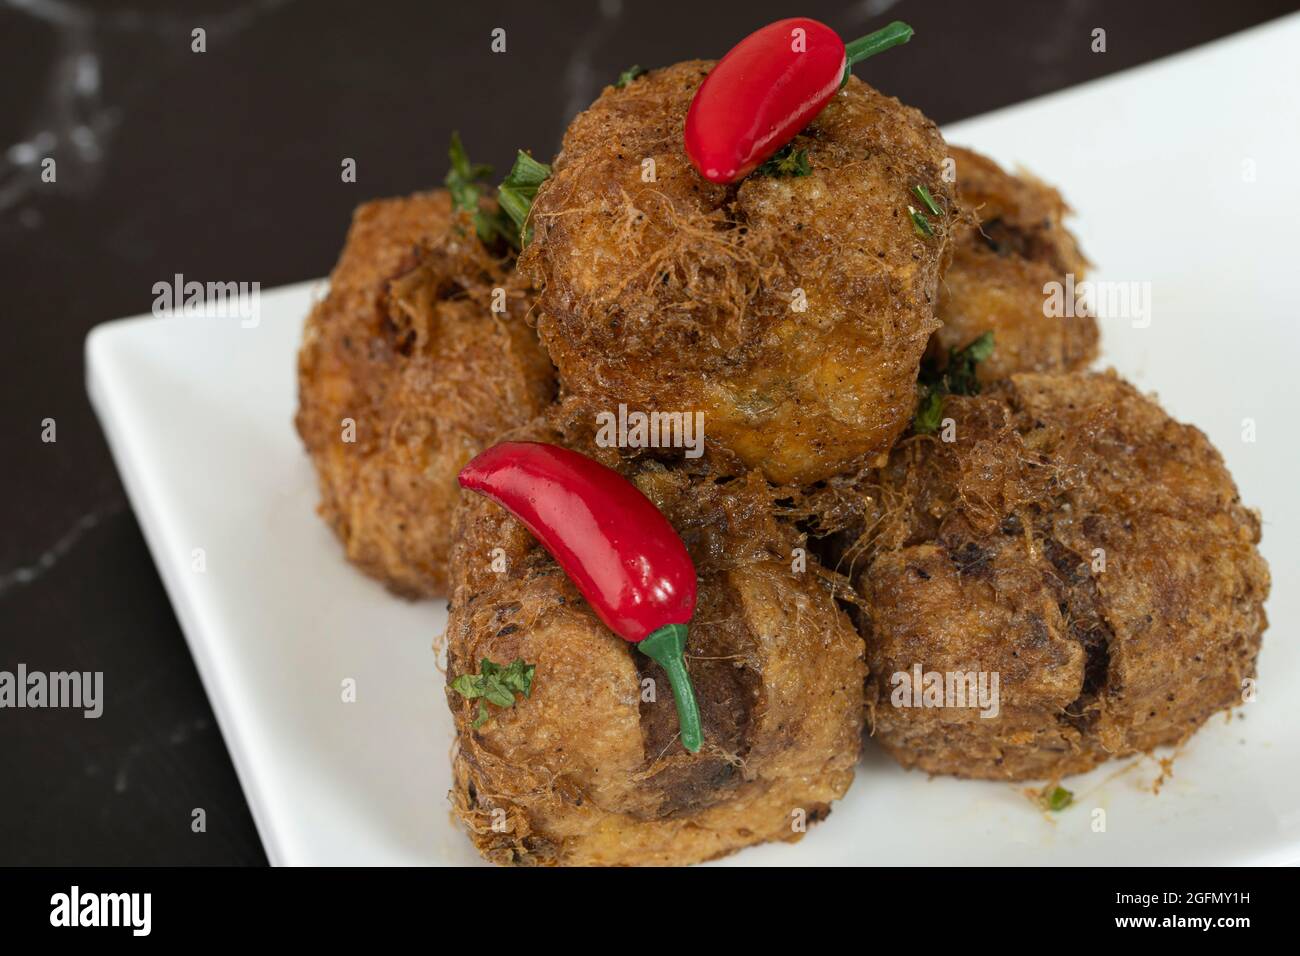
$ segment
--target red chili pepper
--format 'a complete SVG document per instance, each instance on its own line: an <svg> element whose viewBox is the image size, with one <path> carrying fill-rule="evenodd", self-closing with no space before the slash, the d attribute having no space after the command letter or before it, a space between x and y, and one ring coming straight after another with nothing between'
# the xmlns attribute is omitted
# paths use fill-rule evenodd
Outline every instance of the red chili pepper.
<svg viewBox="0 0 1300 956"><path fill-rule="evenodd" d="M701 748L702 736L698 706L683 656L689 621L694 613L697 595L695 567L681 539L662 513L629 480L587 456L555 445L533 442L504 442L491 447L472 460L459 474L460 486L491 498L518 518L558 562L607 627L658 662L667 673L674 695L684 748L695 753Z"/></svg>
<svg viewBox="0 0 1300 956"><path fill-rule="evenodd" d="M908 40L913 32L909 25L897 21L846 46L832 28L816 20L801 17L780 20L756 31L729 50L696 91L686 117L684 139L687 154L700 174L714 183L732 183L744 177L789 142L812 121L846 81L853 64Z"/></svg>

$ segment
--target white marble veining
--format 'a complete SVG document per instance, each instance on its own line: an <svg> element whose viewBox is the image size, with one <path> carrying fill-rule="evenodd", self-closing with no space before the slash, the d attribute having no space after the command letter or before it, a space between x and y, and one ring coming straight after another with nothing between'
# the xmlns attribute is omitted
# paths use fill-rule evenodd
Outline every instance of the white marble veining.
<svg viewBox="0 0 1300 956"><path fill-rule="evenodd" d="M205 29L210 42L226 40L244 31L256 21L293 0L251 0L219 14L141 12L126 6L105 12L66 0L0 0L0 6L26 14L49 25L54 32L53 56L48 67L43 92L34 109L25 136L5 149L0 164L0 217L24 203L42 186L41 163L47 156L56 159L58 193L78 197L90 195L100 183L100 167L112 143L112 134L122 119L122 105L105 100L100 45L105 36L123 33L136 34L162 41L159 56L190 56L190 33L196 26ZM30 229L39 228L44 218L28 208L16 217L20 225Z"/></svg>
<svg viewBox="0 0 1300 956"><path fill-rule="evenodd" d="M85 535L106 520L125 510L125 501L118 500L110 505L82 515L51 545L30 562L0 573L0 598L4 597L11 589L32 583L53 567L82 540Z"/></svg>

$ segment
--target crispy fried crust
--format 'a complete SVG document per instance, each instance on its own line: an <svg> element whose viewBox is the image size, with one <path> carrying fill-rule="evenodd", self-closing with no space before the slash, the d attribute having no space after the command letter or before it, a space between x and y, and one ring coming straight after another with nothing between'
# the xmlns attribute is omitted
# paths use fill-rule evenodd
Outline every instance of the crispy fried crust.
<svg viewBox="0 0 1300 956"><path fill-rule="evenodd" d="M364 204L357 211L327 297L315 307L307 321L299 362L299 408L295 422L319 475L321 513L344 542L349 559L399 593L413 598L446 593L452 512L459 491L454 478L461 467L505 429L527 422L547 405L554 391L553 370L527 322L528 289L481 248L467 223L454 223L448 194L442 191ZM506 289L506 312L493 313L493 288ZM347 420L354 422L354 436L347 435Z"/></svg>
<svg viewBox="0 0 1300 956"><path fill-rule="evenodd" d="M901 443L877 478L878 514L858 588L867 605L863 622L871 673L867 694L873 736L902 764L934 773L1005 779L1049 778L1082 771L1109 758L1182 741L1214 713L1240 702L1243 679L1254 675L1270 581L1259 552L1260 518L1242 505L1221 457L1198 429L1172 421L1155 403L1112 374L1019 374L977 398L949 398L945 410L956 422L956 441L921 436ZM892 676L919 664L924 672L980 671L1000 674L1000 715L988 720L973 709L895 707Z"/></svg>
<svg viewBox="0 0 1300 956"><path fill-rule="evenodd" d="M682 149L682 127L689 102L712 63L694 60L652 72L619 91L611 87L570 125L552 175L533 204L535 237L520 263L540 288L538 328L567 389L597 410L613 410L623 401L635 410L704 411L708 455L733 473L753 466L777 482L812 482L886 451L912 416L918 363L935 324L934 311L954 214L932 218L934 237L918 237L906 210L919 202L910 190L925 184L946 212L955 198L940 176L946 149L936 128L922 115L853 78L792 145L807 152L812 174L788 179L753 174L737 186L712 185L695 173Z"/></svg>
<svg viewBox="0 0 1300 956"><path fill-rule="evenodd" d="M482 855L497 863L523 865L691 864L765 841L799 839L799 823L821 820L851 783L861 731L862 644L814 561L799 574L792 571L791 552L802 540L773 516L771 492L759 475L722 480L646 459L625 466L597 448L581 448L628 473L682 534L700 573L699 603L688 641L688 666L701 706L705 745L695 756L682 749L671 690L661 668L604 627L549 555L500 506L468 493L457 515L458 534L453 565L457 581L448 628L448 699L458 731L452 803ZM474 729L476 705L449 688L458 675L477 671L483 657L503 664L519 658L536 665L533 693ZM512 434L510 438L575 443L541 424ZM643 701L646 678L653 679L657 700Z"/></svg>
<svg viewBox="0 0 1300 956"><path fill-rule="evenodd" d="M1059 318L1044 316L1045 283L1064 282L1067 273L1082 281L1087 263L1063 221L1070 210L1056 190L1033 178L1010 176L990 160L968 149L948 148L956 166L958 203L979 221L962 223L954 233L952 262L939 289L938 318L943 324L931 341L931 354L941 360L949 349L963 347L986 331L994 332L995 352L977 369L981 382L992 382L1017 372L1067 371L1082 368L1096 358L1099 335L1096 320L1090 316Z"/></svg>

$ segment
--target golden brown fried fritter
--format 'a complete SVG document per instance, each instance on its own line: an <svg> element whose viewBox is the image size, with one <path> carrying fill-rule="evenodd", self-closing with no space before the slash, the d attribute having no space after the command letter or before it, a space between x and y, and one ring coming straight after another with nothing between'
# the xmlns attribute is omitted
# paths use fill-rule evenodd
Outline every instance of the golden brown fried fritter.
<svg viewBox="0 0 1300 956"><path fill-rule="evenodd" d="M956 166L958 204L977 218L979 223L962 223L954 233L952 262L940 286L937 317L943 324L931 341L931 354L942 361L948 349L961 348L989 330L994 333L995 349L990 358L979 366L977 373L981 382L991 382L1017 372L1067 371L1082 368L1096 358L1099 335L1096 320L1089 316L1062 318L1044 316L1045 283L1064 282L1067 272L1082 282L1087 263L1063 221L1070 210L1056 190L1034 178L1011 176L986 157L965 149L949 147Z"/></svg>
<svg viewBox="0 0 1300 956"><path fill-rule="evenodd" d="M529 303L528 289L480 246L469 223L454 218L447 193L440 191L364 204L358 209L325 300L308 317L299 362L299 408L295 423L317 469L322 498L320 512L343 540L349 559L397 592L413 598L446 593L452 512L460 492L455 479L460 468L502 431L528 421L548 404L554 391L553 370L525 317ZM493 292L505 289L505 312L493 313Z"/></svg>
<svg viewBox="0 0 1300 956"><path fill-rule="evenodd" d="M453 566L456 584L448 630L448 699L458 731L452 800L481 854L496 863L530 865L687 864L765 841L799 839L802 824L820 820L849 787L861 743L862 642L832 596L832 583L810 558L806 570L792 571L792 551L803 541L773 514L772 492L759 475L725 480L647 459L625 465L596 448L580 449L622 469L665 514L684 539L699 572L699 601L687 644L687 661L701 709L705 745L697 755L682 749L672 692L660 667L604 626L558 566L517 521L488 500L467 494L458 514ZM484 657L504 665L518 658L536 666L532 692L474 729L477 706L449 687L460 674L477 672ZM511 434L511 439L565 442L558 433L540 425ZM653 679L657 699L645 701L646 678Z"/></svg>
<svg viewBox="0 0 1300 956"><path fill-rule="evenodd" d="M536 236L519 263L539 284L539 331L560 372L562 384L597 411L614 411L620 403L645 411L704 411L709 456L732 471L757 467L775 482L811 482L887 451L913 414L918 364L932 330L939 278L947 259L953 194L940 175L946 149L936 127L920 114L853 78L792 145L807 153L811 174L779 178L756 173L734 186L713 185L694 172L682 148L682 129L688 104L712 63L694 60L652 72L621 89L610 88L569 126L551 178L543 185L532 210ZM934 236L919 236L907 208L921 205L912 187L926 186L945 214L928 218Z"/></svg>
<svg viewBox="0 0 1300 956"><path fill-rule="evenodd" d="M1184 740L1212 714L1240 702L1245 679L1254 675L1269 584L1268 568L1258 553L1260 518L1242 505L1221 457L1199 430L1178 423L1114 374L1017 374L978 397L948 397L944 412L956 421L955 442L920 436L901 442L878 477L876 526L857 585L867 604L863 622L869 663L868 718L876 739L902 764L934 773L1001 779L1049 778L1085 770L1102 760ZM918 666L923 673L976 672L1000 675L1000 713L986 719L975 709L894 707L895 677Z"/></svg>

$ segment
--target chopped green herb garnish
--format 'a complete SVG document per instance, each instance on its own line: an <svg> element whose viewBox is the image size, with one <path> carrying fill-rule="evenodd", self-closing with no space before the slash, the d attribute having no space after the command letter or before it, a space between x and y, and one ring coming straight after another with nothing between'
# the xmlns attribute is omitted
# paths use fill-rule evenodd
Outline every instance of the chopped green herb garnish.
<svg viewBox="0 0 1300 956"><path fill-rule="evenodd" d="M912 426L917 434L934 434L942 423L943 411L943 396L948 394L963 395L975 395L980 393L980 384L977 375L977 365L990 357L994 349L994 334L990 331L984 333L960 349L950 349L946 364L941 368L933 361L923 362L918 382L921 395Z"/></svg>
<svg viewBox="0 0 1300 956"><path fill-rule="evenodd" d="M943 215L942 211L935 201L927 188L923 185L917 185L913 186L913 192L927 208L932 215L939 216Z"/></svg>
<svg viewBox="0 0 1300 956"><path fill-rule="evenodd" d="M649 71L639 65L633 65L621 73L614 85L616 89L622 89L626 87L636 79Z"/></svg>
<svg viewBox="0 0 1300 956"><path fill-rule="evenodd" d="M934 231L925 215L909 204L907 208L915 231L925 239L934 236ZM943 212L927 188L923 185L917 184L912 187L912 191L932 215L941 217Z"/></svg>
<svg viewBox="0 0 1300 956"><path fill-rule="evenodd" d="M937 432L942 422L943 402L943 396L941 392L932 390L927 392L918 405L913 424L914 429L917 433L930 434Z"/></svg>
<svg viewBox="0 0 1300 956"><path fill-rule="evenodd" d="M962 349L950 350L949 360L943 371L943 376L947 383L947 391L953 394L964 395L974 395L979 393L980 385L976 372L976 366L990 357L994 348L994 335L990 330L982 334Z"/></svg>
<svg viewBox="0 0 1300 956"><path fill-rule="evenodd" d="M1052 812L1060 812L1072 804L1074 796L1072 792L1058 785L1050 790L1045 789L1041 796L1042 804L1045 809Z"/></svg>
<svg viewBox="0 0 1300 956"><path fill-rule="evenodd" d="M452 131L449 148L450 168L444 180L452 198L454 209L470 213L474 221L477 235L484 244L491 244L497 236L502 234L496 218L480 210L479 203L482 188L479 183L492 174L492 166L485 164L472 164L469 160L458 132Z"/></svg>
<svg viewBox="0 0 1300 956"><path fill-rule="evenodd" d="M907 208L915 230L922 237L931 237L934 235L933 230L928 221L923 214L910 205Z"/></svg>
<svg viewBox="0 0 1300 956"><path fill-rule="evenodd" d="M792 144L787 144L766 161L754 170L755 174L779 178L794 176L807 176L812 172L806 149L800 149L796 150Z"/></svg>
<svg viewBox="0 0 1300 956"><path fill-rule="evenodd" d="M478 714L471 725L476 729L482 726L489 718L486 701L503 708L512 707L516 701L515 694L519 693L529 698L536 666L517 658L508 665L503 666L486 659L481 660L479 674L462 674L451 683L451 688L467 699L479 699Z"/></svg>
<svg viewBox="0 0 1300 956"><path fill-rule="evenodd" d="M550 174L550 167L519 150L509 176L499 185L497 197L499 208L495 213L481 210L479 201L485 187L481 183L492 173L492 166L485 164L473 164L469 160L458 133L453 131L449 147L450 169L444 181L452 197L455 209L471 213L479 240L489 247L500 239L520 250L531 237L531 228L525 236L522 231L539 186Z"/></svg>
<svg viewBox="0 0 1300 956"><path fill-rule="evenodd" d="M532 203L541 185L551 174L551 167L534 159L524 151L519 150L510 173L498 188L498 201L502 209L514 224L514 245L521 250L532 239L532 225L526 225Z"/></svg>

